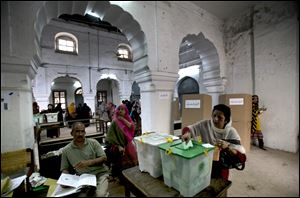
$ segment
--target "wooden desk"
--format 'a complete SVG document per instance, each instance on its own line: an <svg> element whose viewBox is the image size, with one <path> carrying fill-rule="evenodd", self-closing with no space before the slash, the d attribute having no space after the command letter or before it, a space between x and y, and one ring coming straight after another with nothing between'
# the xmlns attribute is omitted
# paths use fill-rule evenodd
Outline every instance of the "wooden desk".
<svg viewBox="0 0 300 198"><path fill-rule="evenodd" d="M149 173L143 172L140 171L138 166L136 166L122 171L123 177L124 175L125 195L126 197L130 197L130 191L137 197L179 197L181 196L179 192L173 188L171 188L164 184L163 176L156 178L152 177ZM228 181L221 179L211 179L210 187L209 186L194 196L196 197L227 197L227 190L231 185L232 181Z"/></svg>
<svg viewBox="0 0 300 198"><path fill-rule="evenodd" d="M63 127L65 126L60 126L60 123L62 122L52 122L48 123L41 123L37 124L35 131L35 138L39 144L41 137L40 139L40 135L43 130L50 129L58 129Z"/></svg>
<svg viewBox="0 0 300 198"><path fill-rule="evenodd" d="M24 175L28 176L27 177L24 183L25 185L24 191L26 192L30 191L31 186L29 182L29 178L34 171L34 159L33 150L29 148L25 149L16 150L2 153L1 154L1 179L7 177L5 176L9 176L11 179Z"/></svg>

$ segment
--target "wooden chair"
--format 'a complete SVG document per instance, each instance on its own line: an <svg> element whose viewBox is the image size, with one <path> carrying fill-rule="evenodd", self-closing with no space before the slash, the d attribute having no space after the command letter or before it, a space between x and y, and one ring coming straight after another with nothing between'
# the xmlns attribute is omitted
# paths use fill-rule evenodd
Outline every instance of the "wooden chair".
<svg viewBox="0 0 300 198"><path fill-rule="evenodd" d="M103 134L107 133L108 128L107 123L107 121L105 121L99 118L98 117L95 121L96 126L96 130L98 133L99 131L101 135L105 135Z"/></svg>

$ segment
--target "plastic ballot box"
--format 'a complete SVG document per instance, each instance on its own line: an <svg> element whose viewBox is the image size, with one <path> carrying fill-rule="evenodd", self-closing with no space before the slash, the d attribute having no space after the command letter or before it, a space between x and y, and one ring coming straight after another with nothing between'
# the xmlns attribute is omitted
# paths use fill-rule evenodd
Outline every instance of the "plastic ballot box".
<svg viewBox="0 0 300 198"><path fill-rule="evenodd" d="M164 143L159 146L162 161L162 165L164 182L167 186L172 187L179 191L181 195L191 197L195 195L201 191L205 188L210 185L212 165L213 160L214 146L209 144L203 144L197 141L192 140L192 147L185 149L181 140L178 140L172 143Z"/></svg>
<svg viewBox="0 0 300 198"><path fill-rule="evenodd" d="M138 158L139 164L139 168L141 171L148 172L152 177L156 178L162 175L162 168L160 151L158 147L160 144L179 139L179 137L167 134L162 133L158 133L152 132L154 133L149 133L141 135L134 138L137 148Z"/></svg>

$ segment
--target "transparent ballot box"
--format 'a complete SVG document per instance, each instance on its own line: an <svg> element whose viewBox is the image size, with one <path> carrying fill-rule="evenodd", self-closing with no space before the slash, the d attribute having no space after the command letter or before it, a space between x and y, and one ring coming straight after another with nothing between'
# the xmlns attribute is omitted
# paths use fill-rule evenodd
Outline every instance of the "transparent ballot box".
<svg viewBox="0 0 300 198"><path fill-rule="evenodd" d="M158 146L163 143L165 143L169 141L173 141L179 139L179 137L167 134L160 133L156 133L152 132L154 133L149 133L138 136L134 138L137 148L138 158L139 164L139 168L141 171L148 172L152 177L156 178L162 175L162 168L160 151Z"/></svg>
<svg viewBox="0 0 300 198"><path fill-rule="evenodd" d="M185 149L181 140L178 140L172 143L164 143L159 146L162 161L162 165L164 182L167 186L172 187L179 191L181 195L191 197L195 195L201 191L205 188L210 185L212 165L213 160L214 146L209 144L203 144L199 142L192 140L193 146L187 149Z"/></svg>

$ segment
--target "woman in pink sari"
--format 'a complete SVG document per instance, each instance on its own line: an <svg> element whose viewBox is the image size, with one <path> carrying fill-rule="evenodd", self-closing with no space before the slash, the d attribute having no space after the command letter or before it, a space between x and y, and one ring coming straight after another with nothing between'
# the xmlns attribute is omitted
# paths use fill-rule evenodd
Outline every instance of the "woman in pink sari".
<svg viewBox="0 0 300 198"><path fill-rule="evenodd" d="M122 170L135 166L138 164L137 156L137 152L134 143L133 145L134 131L134 124L132 120L129 115L127 107L122 103L115 111L112 122L109 129L105 140L106 144L106 152L108 160L109 165L111 165L112 171L112 176L118 176L121 180L122 176Z"/></svg>

